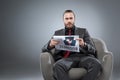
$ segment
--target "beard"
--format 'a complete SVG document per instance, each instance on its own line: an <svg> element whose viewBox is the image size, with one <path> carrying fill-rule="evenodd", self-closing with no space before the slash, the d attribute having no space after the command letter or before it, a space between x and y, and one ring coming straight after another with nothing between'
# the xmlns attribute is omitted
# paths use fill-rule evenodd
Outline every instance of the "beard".
<svg viewBox="0 0 120 80"><path fill-rule="evenodd" d="M74 23L68 22L69 23L65 24L65 27L68 28L72 28L74 25Z"/></svg>

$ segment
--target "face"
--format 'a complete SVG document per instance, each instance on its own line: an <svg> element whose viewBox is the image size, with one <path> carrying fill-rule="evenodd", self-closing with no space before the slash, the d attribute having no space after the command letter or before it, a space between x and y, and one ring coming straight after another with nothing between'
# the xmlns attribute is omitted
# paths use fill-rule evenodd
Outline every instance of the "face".
<svg viewBox="0 0 120 80"><path fill-rule="evenodd" d="M70 28L72 28L74 24L75 20L74 14L71 12L67 12L69 13L65 13L64 16L64 23L65 27Z"/></svg>

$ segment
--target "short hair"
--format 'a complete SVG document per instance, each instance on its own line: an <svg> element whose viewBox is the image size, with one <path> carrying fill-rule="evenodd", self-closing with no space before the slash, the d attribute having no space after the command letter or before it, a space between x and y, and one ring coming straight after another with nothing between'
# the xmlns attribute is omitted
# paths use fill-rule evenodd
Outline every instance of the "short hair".
<svg viewBox="0 0 120 80"><path fill-rule="evenodd" d="M63 14L63 17L65 13L73 13L73 14L75 18L75 15L73 11L71 10L65 10Z"/></svg>

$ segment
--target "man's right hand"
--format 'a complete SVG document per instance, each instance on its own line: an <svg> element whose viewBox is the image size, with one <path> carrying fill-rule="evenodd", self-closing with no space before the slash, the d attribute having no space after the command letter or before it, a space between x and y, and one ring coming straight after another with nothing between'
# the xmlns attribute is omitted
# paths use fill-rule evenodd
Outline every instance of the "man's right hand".
<svg viewBox="0 0 120 80"><path fill-rule="evenodd" d="M50 42L49 46L51 47L55 47L55 45L59 44L59 41L57 40L51 39Z"/></svg>

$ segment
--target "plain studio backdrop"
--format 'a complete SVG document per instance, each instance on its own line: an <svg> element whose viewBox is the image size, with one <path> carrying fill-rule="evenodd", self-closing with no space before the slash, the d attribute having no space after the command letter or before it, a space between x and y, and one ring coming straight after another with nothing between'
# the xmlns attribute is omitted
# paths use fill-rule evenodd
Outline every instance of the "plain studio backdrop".
<svg viewBox="0 0 120 80"><path fill-rule="evenodd" d="M40 63L40 57L41 49L44 45L51 37L54 33L55 30L62 28L64 28L63 19L63 14L64 10L68 9L72 9L75 12L76 16L76 26L81 27L87 28L92 38L93 37L103 39L105 42L109 51L113 52L114 58L114 66L112 78L114 80L120 80L120 50L120 35L119 37L120 31L120 1L118 0L0 0L0 80L43 80L41 76Z"/></svg>

